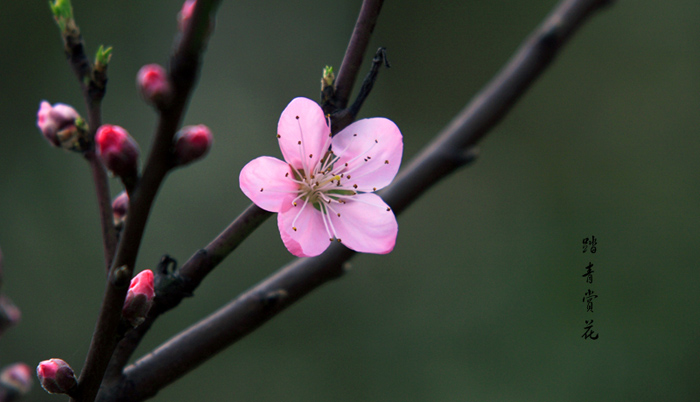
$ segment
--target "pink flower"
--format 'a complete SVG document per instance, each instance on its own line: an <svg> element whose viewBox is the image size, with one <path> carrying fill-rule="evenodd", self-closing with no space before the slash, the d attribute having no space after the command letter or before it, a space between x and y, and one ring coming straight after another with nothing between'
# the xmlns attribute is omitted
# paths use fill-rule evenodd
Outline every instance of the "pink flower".
<svg viewBox="0 0 700 402"><path fill-rule="evenodd" d="M252 160L242 170L239 177L241 190L260 208L278 213L278 227L284 244L291 253L299 257L320 255L333 239L358 252L384 254L393 250L398 230L396 219L389 206L374 192L388 185L396 175L401 161L403 148L402 136L397 126L390 120L383 118L360 119L333 137L322 110L313 100L296 97L283 111L278 124L277 138L285 161L265 156Z"/></svg>
<svg viewBox="0 0 700 402"><path fill-rule="evenodd" d="M175 136L174 152L177 165L184 165L197 160L205 156L208 152L213 142L213 137L210 129L206 125L184 126Z"/></svg>
<svg viewBox="0 0 700 402"><path fill-rule="evenodd" d="M155 297L154 284L154 276L152 271L147 269L141 272L133 278L132 278L125 301L122 312L123 317L126 319L135 327L141 324L145 319L153 303L153 298Z"/></svg>
<svg viewBox="0 0 700 402"><path fill-rule="evenodd" d="M74 132L77 132L76 124L76 120L81 118L75 109L68 105L58 103L52 106L48 101L42 101L37 116L37 125L45 138L53 145L57 147L61 147L63 142L68 141L72 137Z"/></svg>

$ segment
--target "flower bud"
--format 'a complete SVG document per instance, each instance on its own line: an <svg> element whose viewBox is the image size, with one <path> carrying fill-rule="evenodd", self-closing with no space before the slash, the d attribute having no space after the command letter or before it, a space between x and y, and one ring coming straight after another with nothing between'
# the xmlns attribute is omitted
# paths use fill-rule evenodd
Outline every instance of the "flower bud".
<svg viewBox="0 0 700 402"><path fill-rule="evenodd" d="M181 32L184 32L191 19L192 14L197 0L186 0L183 5L180 12L179 12L177 17L178 21L178 27Z"/></svg>
<svg viewBox="0 0 700 402"><path fill-rule="evenodd" d="M3 295L0 295L0 335L6 330L11 327L15 325L20 321L21 317L21 312L17 306L7 297Z"/></svg>
<svg viewBox="0 0 700 402"><path fill-rule="evenodd" d="M150 103L156 106L160 106L167 102L171 95L172 91L170 83L168 79L167 73L163 67L157 64L149 64L142 67L137 74L137 85L144 98Z"/></svg>
<svg viewBox="0 0 700 402"><path fill-rule="evenodd" d="M117 228L121 228L126 220L128 209L129 198L125 190L112 200L112 205L113 217L114 223Z"/></svg>
<svg viewBox="0 0 700 402"><path fill-rule="evenodd" d="M178 28L180 32L184 32L187 28L191 21L194 10L196 4L196 0L186 0L183 4L181 10L178 14L177 18L178 22ZM214 27L214 20L210 18L208 20L208 28L205 34L208 35L213 31Z"/></svg>
<svg viewBox="0 0 700 402"><path fill-rule="evenodd" d="M77 151L84 150L84 137L87 130L87 125L74 108L68 105L58 103L52 106L46 101L42 101L37 116L37 125L45 138L54 146Z"/></svg>
<svg viewBox="0 0 700 402"><path fill-rule="evenodd" d="M140 150L135 140L130 136L126 130L119 126L105 124L98 129L95 138L98 153L102 159L106 167L115 175L125 179L134 179L137 175L138 158Z"/></svg>
<svg viewBox="0 0 700 402"><path fill-rule="evenodd" d="M213 137L210 129L206 125L185 126L175 135L174 154L178 166L190 163L203 157L208 153L213 141Z"/></svg>
<svg viewBox="0 0 700 402"><path fill-rule="evenodd" d="M134 277L131 281L122 312L123 317L130 322L133 327L140 325L145 319L153 303L153 299L155 295L154 286L154 276L152 270L144 270Z"/></svg>
<svg viewBox="0 0 700 402"><path fill-rule="evenodd" d="M0 385L13 394L13 396L18 397L28 393L32 384L32 378L31 369L27 364L19 362L21 363L15 363L4 368L0 374Z"/></svg>
<svg viewBox="0 0 700 402"><path fill-rule="evenodd" d="M64 361L62 359L52 358L52 359L40 362L37 368L37 375L42 387L48 392L54 394L68 394L77 384L77 380L71 367Z"/></svg>

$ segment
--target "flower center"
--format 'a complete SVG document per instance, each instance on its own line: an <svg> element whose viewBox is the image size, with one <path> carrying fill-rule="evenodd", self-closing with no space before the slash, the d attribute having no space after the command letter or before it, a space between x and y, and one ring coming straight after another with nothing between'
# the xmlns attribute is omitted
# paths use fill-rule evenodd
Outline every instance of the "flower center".
<svg viewBox="0 0 700 402"><path fill-rule="evenodd" d="M323 203L328 204L335 202L345 202L341 200L342 196L355 195L356 192L347 190L343 188L341 181L344 177L343 169L334 169L333 162L338 159L330 150L315 166L311 167L309 175L303 170L298 170L292 167L295 176L294 181L299 185L298 196L292 201L295 207L300 200L305 204L310 204L323 213L328 213L328 208L322 206Z"/></svg>

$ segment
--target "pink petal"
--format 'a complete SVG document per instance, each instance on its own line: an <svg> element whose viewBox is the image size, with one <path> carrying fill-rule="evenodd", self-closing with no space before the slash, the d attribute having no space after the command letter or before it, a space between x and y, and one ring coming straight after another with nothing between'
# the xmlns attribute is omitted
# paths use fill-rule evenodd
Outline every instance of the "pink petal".
<svg viewBox="0 0 700 402"><path fill-rule="evenodd" d="M278 138L281 151L286 161L298 169L311 169L328 150L330 131L322 110L317 103L309 99L300 97L292 100L282 113L278 125Z"/></svg>
<svg viewBox="0 0 700 402"><path fill-rule="evenodd" d="M396 240L398 229L396 218L386 203L376 194L365 193L354 196L344 204L331 204L336 213L340 213L340 217L335 214L330 214L337 236L346 247L359 252L379 254L386 254L393 250Z"/></svg>
<svg viewBox="0 0 700 402"><path fill-rule="evenodd" d="M291 194L296 194L299 186L291 180L293 176L292 170L287 163L278 159L271 157L263 156L255 159L248 163L241 171L239 178L240 186L245 195L261 208L271 212L279 212L282 208L282 202Z"/></svg>
<svg viewBox="0 0 700 402"><path fill-rule="evenodd" d="M320 254L327 249L331 242L323 222L321 213L311 205L303 206L303 202L298 202L297 207L290 207L284 211L278 214L278 227L283 241L287 249L294 255L300 257L312 257ZM292 227L296 227L296 232Z"/></svg>
<svg viewBox="0 0 700 402"><path fill-rule="evenodd" d="M335 154L340 157L336 165L348 163L345 185L345 187L354 187L360 191L376 191L388 185L393 179L398 171L402 159L403 145L402 136L397 126L392 121L385 118L371 118L357 121L352 124L333 137L332 142L332 148Z"/></svg>

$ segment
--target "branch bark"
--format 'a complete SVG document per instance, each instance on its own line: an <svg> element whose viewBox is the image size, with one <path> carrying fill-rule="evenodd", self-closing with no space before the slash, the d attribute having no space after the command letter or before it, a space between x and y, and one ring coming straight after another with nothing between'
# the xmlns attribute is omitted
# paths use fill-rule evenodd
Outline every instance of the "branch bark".
<svg viewBox="0 0 700 402"><path fill-rule="evenodd" d="M346 108L359 71L372 33L376 24L377 19L384 0L364 0L344 57L334 84L335 88L335 92L332 100L334 110L325 110L326 113L331 113L337 110Z"/></svg>
<svg viewBox="0 0 700 402"><path fill-rule="evenodd" d="M170 61L169 78L172 82L174 91L172 102L160 111L159 120L149 155L147 159L141 181L130 198L129 213L114 260L111 266L99 315L85 363L79 379L77 392L71 401L90 402L95 399L109 362L118 342L117 332L123 305L151 207L162 182L172 165L172 160L170 152L173 137L180 123L190 95L195 83L209 31L211 18L221 0L199 0L196 4L190 22L180 37Z"/></svg>
<svg viewBox="0 0 700 402"><path fill-rule="evenodd" d="M113 385L118 382L119 375L133 352L156 319L162 314L177 306L183 298L191 295L204 278L258 226L272 214L252 204L233 222L207 246L196 253L175 273L156 273L156 290L158 295L146 321L133 331L130 331L117 347L107 373L107 381ZM334 92L330 104L340 103L345 106L357 76L373 29L384 0L364 0L340 69L343 72L335 82L344 90L339 93ZM380 59L373 61L372 71L363 85L362 96L353 106L355 113L351 113L349 109L343 109L343 115L333 121L333 132L337 133L352 122L364 99L368 95L381 64L386 62L383 49L379 49ZM330 114L338 109L330 105L323 105L331 108Z"/></svg>
<svg viewBox="0 0 700 402"><path fill-rule="evenodd" d="M87 121L89 129L88 137L88 149L84 150L83 155L90 167L96 192L103 242L103 250L106 271L108 272L115 253L117 242L117 233L113 223L110 194L106 170L94 150L94 136L101 123L101 102L105 94L107 78L106 73L106 66L97 71L86 55L84 43L78 26L71 20L70 28L62 32L66 56L80 86L87 112Z"/></svg>
<svg viewBox="0 0 700 402"><path fill-rule="evenodd" d="M523 44L507 64L455 118L398 176L394 183L380 193L396 214L403 211L419 196L438 181L475 158L474 145L495 125L501 120L519 98L544 71L567 40L593 12L612 2L611 0L564 0L554 10ZM126 401L139 401L155 395L158 391L252 331L319 286L342 275L344 262L353 256L355 252L336 244L319 257L298 259L202 321L184 331L125 369L118 389L111 389L107 400Z"/></svg>

